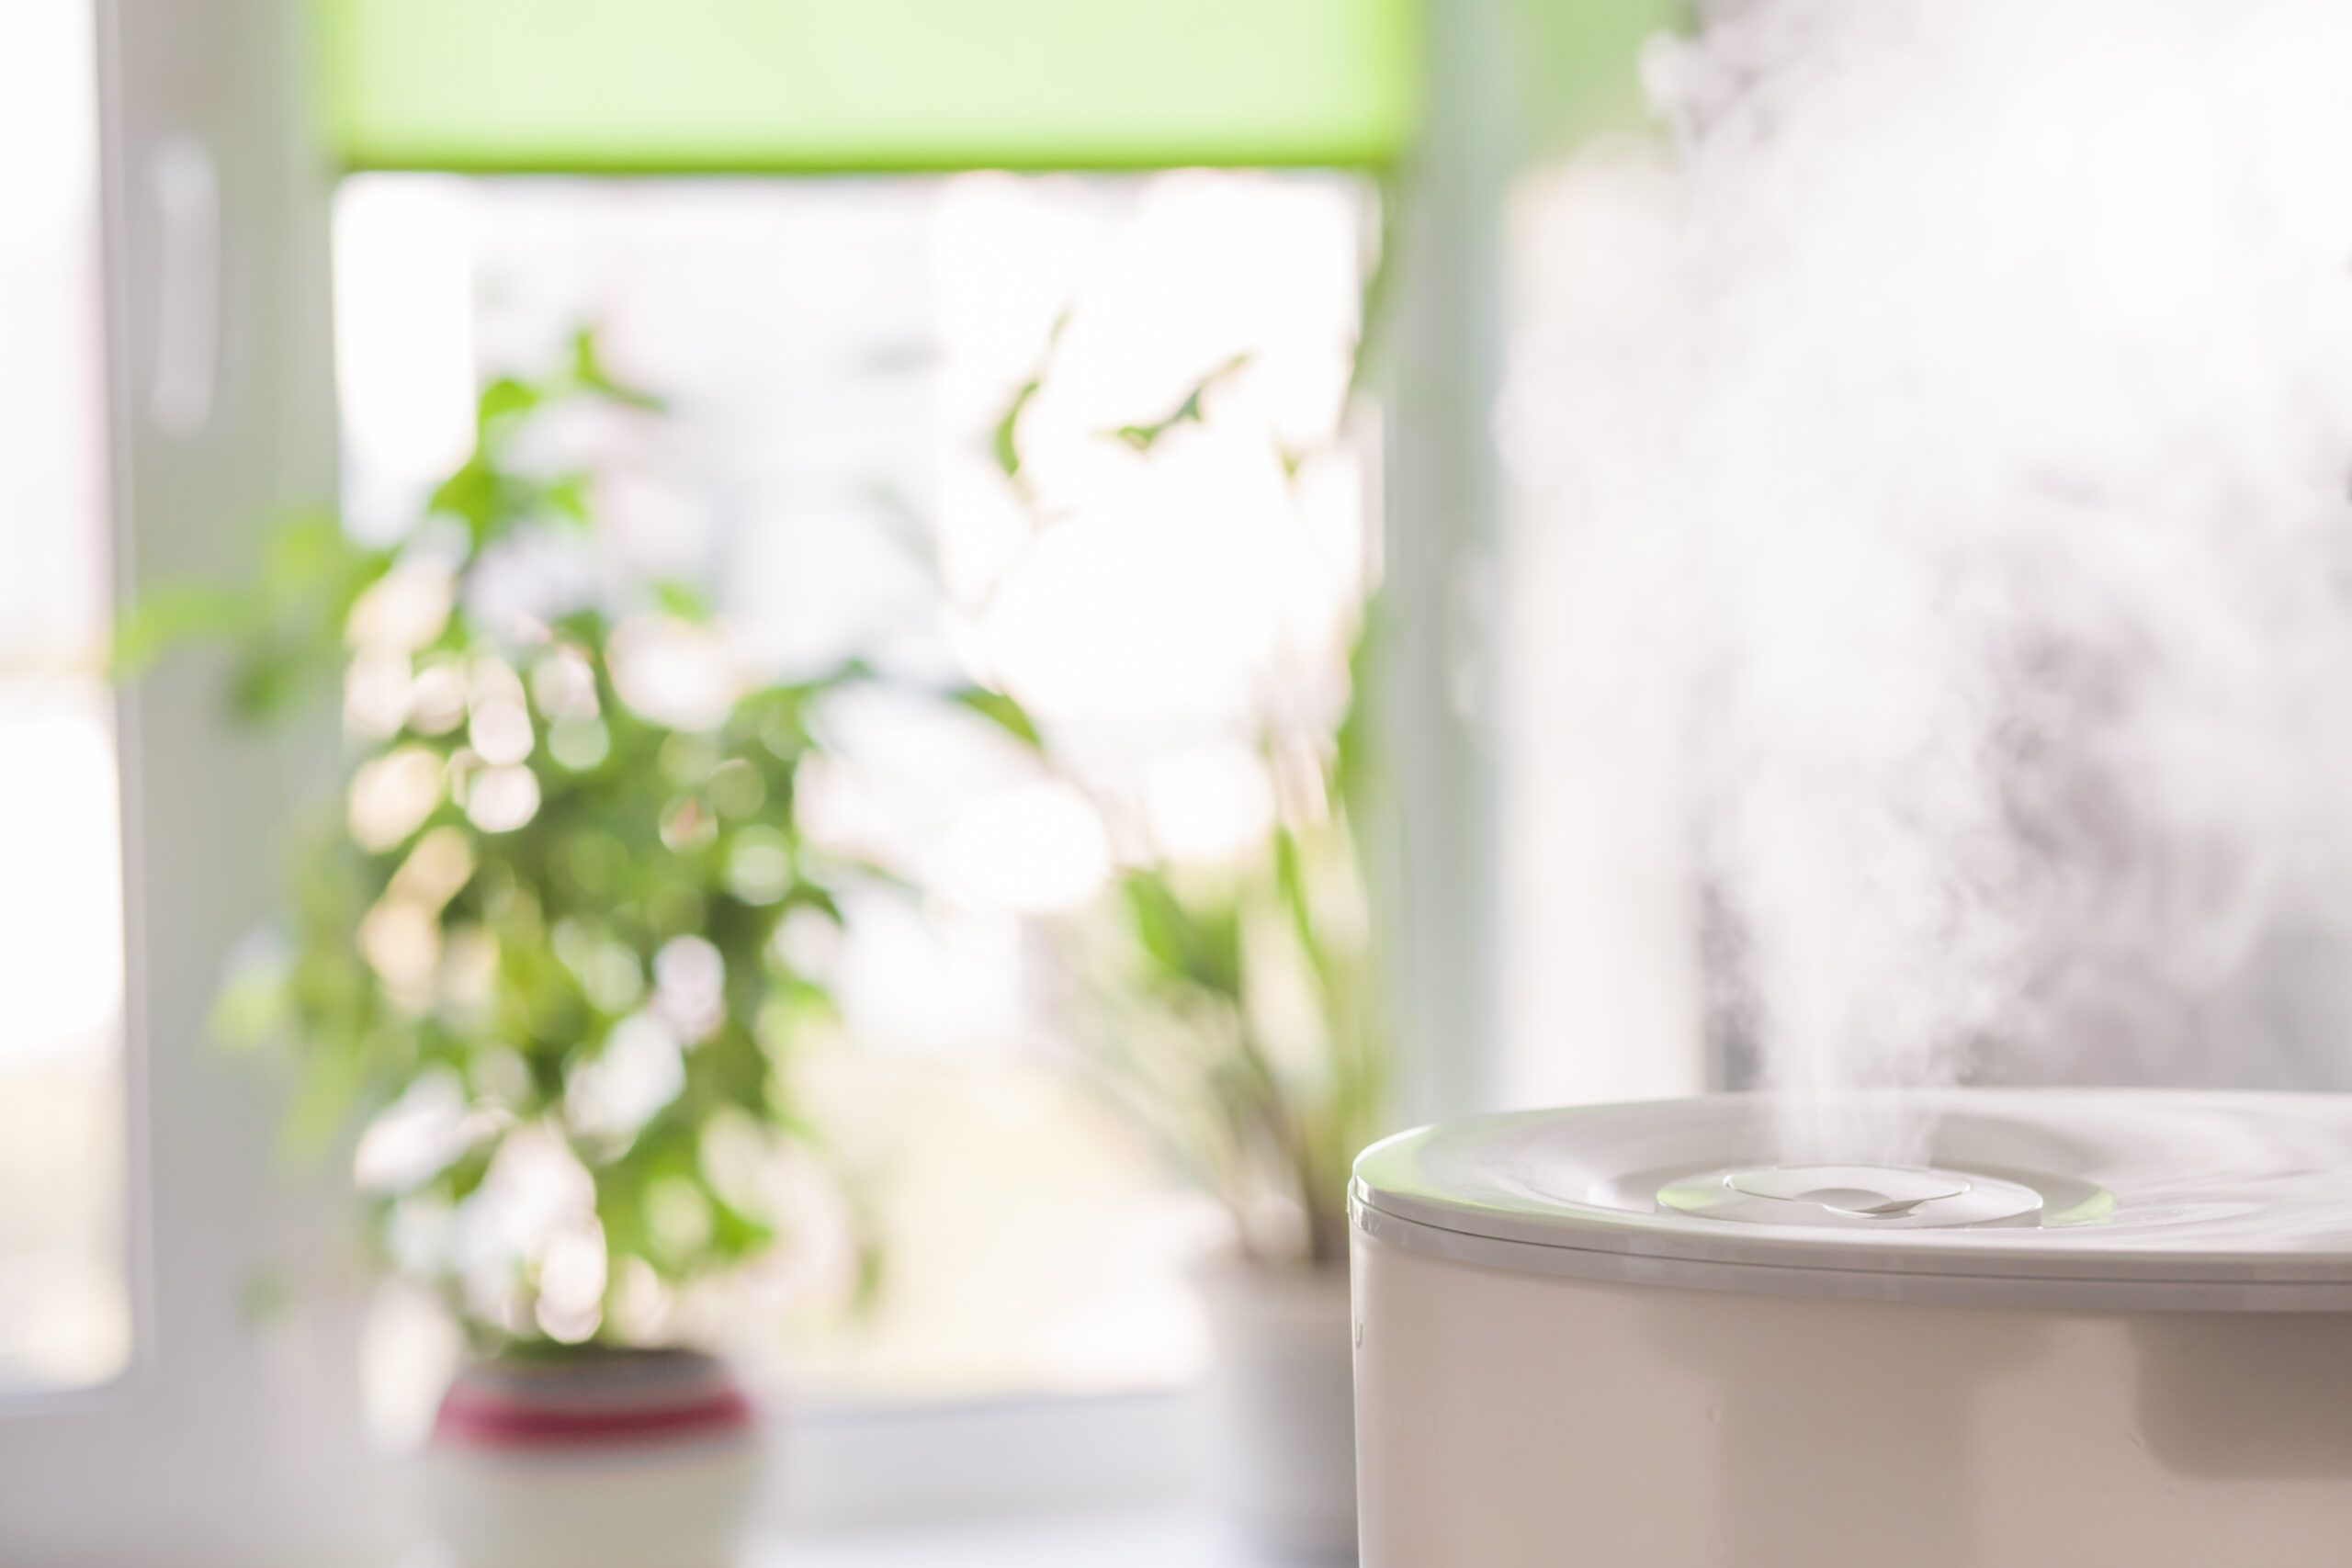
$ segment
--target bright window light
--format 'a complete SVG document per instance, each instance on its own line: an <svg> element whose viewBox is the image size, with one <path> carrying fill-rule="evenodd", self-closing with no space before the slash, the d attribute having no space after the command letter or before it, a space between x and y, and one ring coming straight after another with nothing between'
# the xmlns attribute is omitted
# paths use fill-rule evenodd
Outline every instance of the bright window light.
<svg viewBox="0 0 2352 1568"><path fill-rule="evenodd" d="M114 710L101 660L108 592L93 19L86 2L36 6L13 21L11 48L0 52L0 184L9 191L9 219L0 228L0 992L8 1009L0 1034L0 1393L102 1382L125 1364L131 1331L124 1267L123 921Z"/></svg>
<svg viewBox="0 0 2352 1568"><path fill-rule="evenodd" d="M1371 202L1363 182L1343 176L1184 171L1129 176L963 175L874 181L501 182L376 174L346 181L334 217L346 502L360 531L393 528L464 447L480 377L547 360L581 321L595 321L609 362L670 399L677 417L613 468L599 517L625 567L705 584L750 665L791 679L859 658L914 684L999 684L1051 730L1075 784L967 716L876 688L842 697L824 714L830 753L803 772L795 814L816 840L891 867L912 889L857 894L846 942L804 932L843 1011L842 1045L811 1054L801 1088L812 1111L869 1175L887 1259L881 1300L864 1320L794 1314L786 1279L768 1339L803 1387L855 1397L1094 1391L1169 1385L1193 1376L1204 1351L1186 1274L1219 1223L1083 1080L1046 927L1099 897L1124 853L1218 864L1266 828L1273 789L1257 750L1270 729L1334 721L1370 558L1367 485L1340 419L1357 333ZM1200 387L1199 407L1144 449L1119 433L1168 421ZM1018 400L1019 475L1005 473L1002 421Z"/></svg>

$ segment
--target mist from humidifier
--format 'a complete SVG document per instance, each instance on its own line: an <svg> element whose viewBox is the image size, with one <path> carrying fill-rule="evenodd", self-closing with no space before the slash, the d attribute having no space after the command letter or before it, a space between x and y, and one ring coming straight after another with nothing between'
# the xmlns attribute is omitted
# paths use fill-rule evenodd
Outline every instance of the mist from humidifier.
<svg viewBox="0 0 2352 1568"><path fill-rule="evenodd" d="M1999 1077L2213 1082L2350 1082L2352 916L2352 8L2322 0L1755 0L1715 7L1699 38L1653 49L1645 70L1676 145L1673 204L1655 315L1615 335L1626 349L1557 370L1582 510L1600 525L1646 526L1670 551L1687 616L1695 791L1725 1010L1785 1096L1784 1159L1921 1164L1928 1131L1860 1089Z"/></svg>

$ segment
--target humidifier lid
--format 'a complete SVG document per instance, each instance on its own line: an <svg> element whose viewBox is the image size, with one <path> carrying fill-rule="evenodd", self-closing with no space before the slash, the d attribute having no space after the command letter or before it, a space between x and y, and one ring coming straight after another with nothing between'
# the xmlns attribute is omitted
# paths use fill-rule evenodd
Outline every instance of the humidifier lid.
<svg viewBox="0 0 2352 1568"><path fill-rule="evenodd" d="M1912 1154L1889 1161L1773 1158L1783 1107L1767 1096L1736 1096L1471 1117L1403 1134L1368 1148L1356 1164L1351 1207L1365 1233L1415 1250L1495 1268L1658 1284L1798 1294L2101 1310L2352 1311L2352 1097L2154 1090L1978 1089L1870 1096L1850 1102L1860 1121L1913 1128Z"/></svg>

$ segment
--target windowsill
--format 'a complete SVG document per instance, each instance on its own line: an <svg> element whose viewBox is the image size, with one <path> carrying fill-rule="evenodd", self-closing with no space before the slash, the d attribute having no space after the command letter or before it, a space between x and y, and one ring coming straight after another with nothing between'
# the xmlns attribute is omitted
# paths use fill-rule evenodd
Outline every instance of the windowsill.
<svg viewBox="0 0 2352 1568"><path fill-rule="evenodd" d="M772 1455L775 1470L741 1568L1339 1568L1330 1560L1272 1556L1248 1543L1204 1498L1197 1393L1151 1393L1014 1399L907 1407L803 1408L779 1426ZM446 1556L426 1551L403 1560L401 1568L453 1568Z"/></svg>
<svg viewBox="0 0 2352 1568"><path fill-rule="evenodd" d="M1080 1397L1013 1399L895 1410L877 1408L805 1412L779 1446L774 1506L744 1568L1306 1568L1298 1560L1275 1558L1251 1547L1204 1499L1203 1408L1197 1391Z"/></svg>
<svg viewBox="0 0 2352 1568"><path fill-rule="evenodd" d="M1236 1540L1227 1528L1200 1508L1157 1505L1114 1511L1061 1512L983 1518L942 1519L764 1540L746 1560L746 1568L933 1568L950 1562L961 1568L1099 1568L1109 1562L1124 1568L1272 1568L1276 1562Z"/></svg>
<svg viewBox="0 0 2352 1568"><path fill-rule="evenodd" d="M949 1562L959 1568L1307 1568L1297 1560L1267 1555L1237 1540L1228 1527L1200 1507L1155 1505L1115 1509L1026 1513L983 1517L949 1517L818 1531L762 1534L742 1558L742 1568L935 1568ZM402 1568L451 1568L447 1557L429 1550L402 1560Z"/></svg>

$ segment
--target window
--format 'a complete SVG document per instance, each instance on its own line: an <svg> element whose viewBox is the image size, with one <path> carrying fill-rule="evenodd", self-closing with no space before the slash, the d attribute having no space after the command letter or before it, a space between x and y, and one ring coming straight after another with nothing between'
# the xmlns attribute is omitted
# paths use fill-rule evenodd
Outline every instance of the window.
<svg viewBox="0 0 2352 1568"><path fill-rule="evenodd" d="M5 310L12 382L0 473L22 498L65 484L50 523L10 513L0 731L17 759L26 693L94 750L38 847L74 865L33 934L88 956L75 1031L0 1040L0 1393L112 1378L100 1397L7 1401L0 1427L0 1539L10 1560L334 1559L400 1528L351 1417L348 1195L274 1158L271 1084L203 1037L225 958L267 904L271 827L324 771L330 733L258 749L207 706L214 671L177 664L119 700L96 682L110 504L119 583L239 573L270 517L337 491L356 528L387 525L465 440L469 389L483 371L529 361L582 316L604 323L613 362L676 400L675 440L628 476L611 509L643 561L713 582L781 671L857 647L914 676L987 665L1067 736L1090 802L876 701L831 716L842 764L810 805L827 829L919 874L917 896L876 899L836 961L847 1022L808 1087L871 1172L899 1268L875 1318L757 1316L800 1389L786 1471L795 1521L905 1507L905 1473L940 1472L956 1504L1111 1500L1168 1486L1200 1344L1182 1273L1217 1223L1073 1079L1048 937L1126 832L1204 861L1262 806L1263 781L1236 751L1253 702L1329 702L1380 506L1364 432L1337 428L1378 210L1366 170L1393 170L1420 125L1422 15L1409 0L1207 1L1105 17L1084 0L563 6L560 0L336 0L289 8L183 0L67 0L40 7L0 76L18 160L74 206L22 205L0 239L0 279L45 309ZM1450 451L1396 509L1442 529L1478 512L1479 403L1466 398ZM1400 970L1482 943L1448 890L1484 864L1441 825L1419 876L1439 942L1401 948ZM1437 313L1408 351L1419 382L1488 353L1484 321ZM1054 374L1017 421L1029 500L1002 473L997 422L1047 362ZM1411 614L1459 608L1452 555L1406 573ZM51 217L80 271L28 285L21 267ZM17 1286L61 1258L85 1261L85 1308ZM831 83L831 94L775 94L745 40ZM88 1137L20 1092L63 1064ZM1148 455L1117 433L1177 415L1205 379L1199 418ZM22 1303L74 1320L80 1350L32 1349ZM1429 1010L1449 1050L1482 1047L1443 1016L1478 980L1464 974ZM1387 476L1430 423L1398 416L1382 435ZM338 396L329 396L328 242L333 239ZM1430 789L1397 791L1424 826ZM48 786L17 768L0 792Z"/></svg>
<svg viewBox="0 0 2352 1568"><path fill-rule="evenodd" d="M13 22L11 46L0 60L0 183L9 191L9 217L0 236L0 547L10 566L0 577L0 865L7 869L0 912L0 995L8 998L7 1027L0 1032L0 1393L101 1382L122 1368L130 1348L131 1317L125 1272L122 879L113 700L103 666L108 563L99 265L96 75L89 6L62 2L29 7Z"/></svg>
<svg viewBox="0 0 2352 1568"><path fill-rule="evenodd" d="M581 321L598 323L608 359L674 403L664 449L631 455L604 477L605 525L633 566L704 584L780 676L810 676L855 656L914 684L999 681L1028 705L1085 785L1077 789L937 714L872 693L829 714L835 755L800 801L808 830L888 864L916 889L863 898L832 967L845 1038L810 1062L804 1088L820 1120L871 1177L887 1262L873 1316L803 1315L775 1346L801 1389L860 1398L1106 1392L1188 1382L1204 1351L1185 1275L1216 1223L1086 1082L1055 972L1052 928L1101 893L1122 832L1177 857L1215 862L1261 829L1272 786L1252 748L1272 704L1337 709L1371 555L1363 453L1341 426L1374 213L1364 184L1340 175L1179 171L1136 176L964 175L864 181L476 181L379 173L346 181L334 219L339 371L350 525L392 527L465 450L477 378L547 360ZM1144 452L1133 432L1170 419L1204 386L1182 428Z"/></svg>

